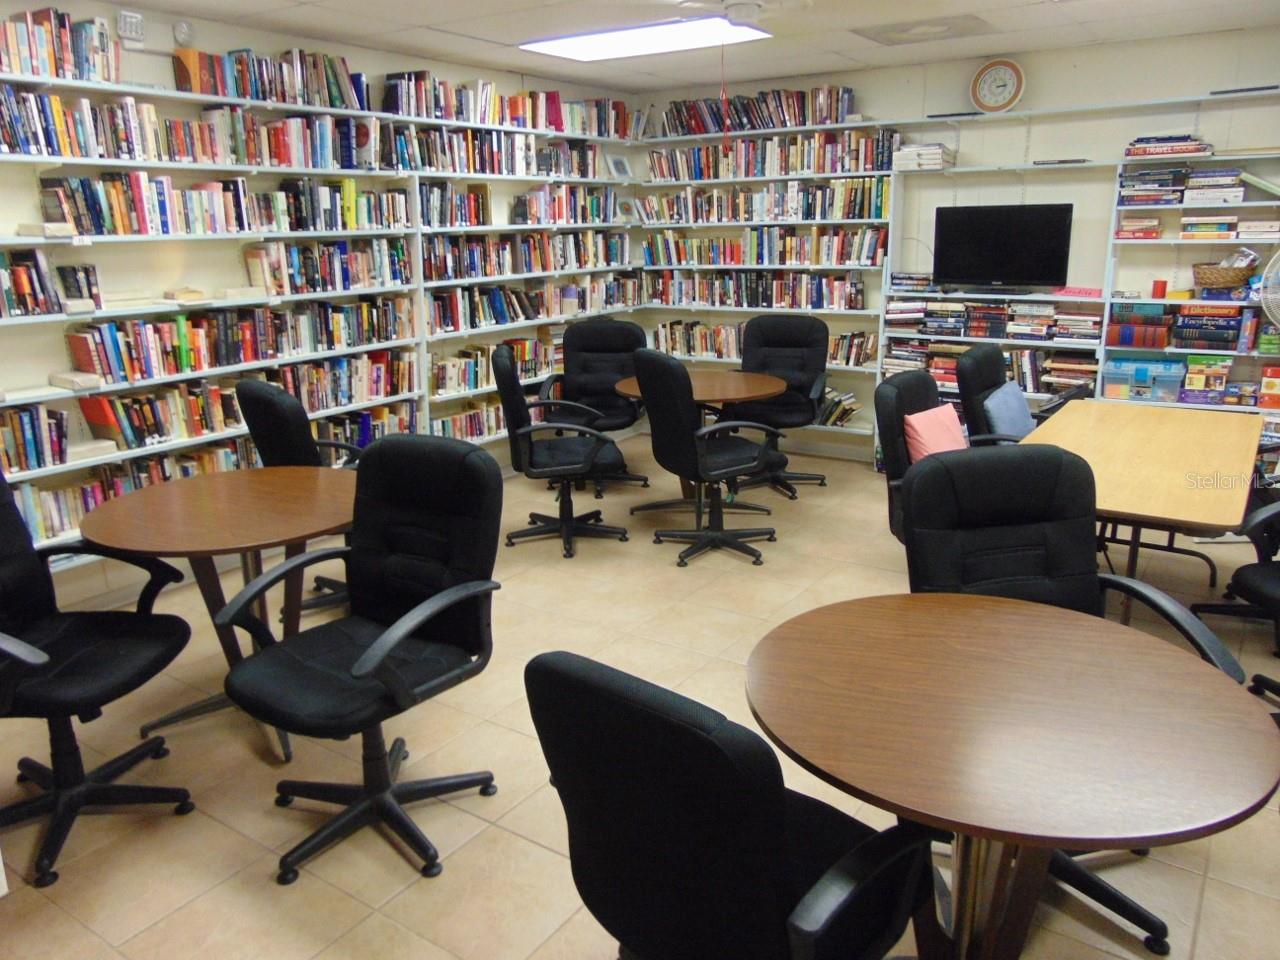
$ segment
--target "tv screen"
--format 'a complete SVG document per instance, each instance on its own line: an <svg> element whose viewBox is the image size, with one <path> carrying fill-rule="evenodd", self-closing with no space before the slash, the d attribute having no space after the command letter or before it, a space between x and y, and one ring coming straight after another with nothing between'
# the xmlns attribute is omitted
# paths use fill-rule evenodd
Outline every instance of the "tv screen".
<svg viewBox="0 0 1280 960"><path fill-rule="evenodd" d="M933 276L935 283L992 286L1062 286L1067 280L1073 204L938 207L935 217Z"/></svg>

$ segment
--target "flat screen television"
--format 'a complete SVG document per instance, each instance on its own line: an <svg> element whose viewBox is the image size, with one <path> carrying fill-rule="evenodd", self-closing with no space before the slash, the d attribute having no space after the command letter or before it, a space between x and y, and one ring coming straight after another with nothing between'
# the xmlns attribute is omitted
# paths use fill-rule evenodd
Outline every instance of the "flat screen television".
<svg viewBox="0 0 1280 960"><path fill-rule="evenodd" d="M1073 212L1073 204L1034 204L937 207L935 218L933 277L935 283L992 287L1062 286L1066 284Z"/></svg>

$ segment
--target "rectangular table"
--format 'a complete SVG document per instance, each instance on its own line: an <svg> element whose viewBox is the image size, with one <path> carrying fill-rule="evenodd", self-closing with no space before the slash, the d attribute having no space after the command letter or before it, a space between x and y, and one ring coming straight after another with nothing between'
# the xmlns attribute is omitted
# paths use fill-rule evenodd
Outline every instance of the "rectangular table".
<svg viewBox="0 0 1280 960"><path fill-rule="evenodd" d="M1244 518L1262 427L1261 415L1098 400L1075 400L1040 425L1021 442L1053 444L1075 453L1088 462L1095 476L1098 515L1102 519L1131 526L1126 576L1135 576L1143 527L1174 533L1216 536L1236 529Z"/></svg>

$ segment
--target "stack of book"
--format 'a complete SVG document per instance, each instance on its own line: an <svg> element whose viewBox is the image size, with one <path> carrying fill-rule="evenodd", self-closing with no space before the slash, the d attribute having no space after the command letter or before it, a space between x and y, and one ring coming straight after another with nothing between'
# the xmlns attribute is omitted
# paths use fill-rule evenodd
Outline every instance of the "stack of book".
<svg viewBox="0 0 1280 960"><path fill-rule="evenodd" d="M923 292L935 289L931 273L916 273L895 271L890 273L890 283L892 290L903 292Z"/></svg>
<svg viewBox="0 0 1280 960"><path fill-rule="evenodd" d="M1086 384L1092 386L1096 381L1098 370L1098 361L1095 357L1074 353L1053 354L1043 361L1039 380L1043 388L1056 392L1060 389L1065 390Z"/></svg>
<svg viewBox="0 0 1280 960"><path fill-rule="evenodd" d="M882 376L887 377L896 373L911 370L924 369L933 345L930 341L899 339L894 339L888 342L887 353L882 360Z"/></svg>
<svg viewBox="0 0 1280 960"><path fill-rule="evenodd" d="M1133 139L1124 151L1127 158L1199 157L1212 155L1214 147L1192 134L1140 137Z"/></svg>
<svg viewBox="0 0 1280 960"><path fill-rule="evenodd" d="M857 411L861 408L862 404L857 400L855 391L839 392L827 387L825 393L823 405L820 409L816 420L818 424L828 426L846 426Z"/></svg>
<svg viewBox="0 0 1280 960"><path fill-rule="evenodd" d="M1108 346L1125 346L1163 349L1169 345L1169 319L1162 304L1137 302L1139 303L1117 303L1113 305L1106 340Z"/></svg>
<svg viewBox="0 0 1280 960"><path fill-rule="evenodd" d="M1186 240L1235 240L1238 217L1231 215L1212 215L1210 216L1185 216L1181 218L1181 227L1180 238Z"/></svg>
<svg viewBox="0 0 1280 960"><path fill-rule="evenodd" d="M1158 217L1139 217L1130 215L1122 217L1115 232L1115 239L1136 240L1149 240L1160 239L1163 234L1161 223Z"/></svg>
<svg viewBox="0 0 1280 960"><path fill-rule="evenodd" d="M1177 205L1181 203L1186 180L1191 168L1183 167L1147 167L1122 170L1119 180L1119 206Z"/></svg>
<svg viewBox="0 0 1280 960"><path fill-rule="evenodd" d="M926 301L894 301L887 304L885 310L885 325L892 328L909 329L918 332L921 324L925 317Z"/></svg>
<svg viewBox="0 0 1280 960"><path fill-rule="evenodd" d="M1280 241L1280 220L1272 219L1270 220L1242 220L1238 222L1236 238L1242 241Z"/></svg>
<svg viewBox="0 0 1280 960"><path fill-rule="evenodd" d="M927 361L926 368L935 381L941 392L958 392L957 366L959 361L956 356L943 353L934 348Z"/></svg>
<svg viewBox="0 0 1280 960"><path fill-rule="evenodd" d="M924 322L921 328L921 332L937 336L965 336L968 312L965 304L958 301L926 301L924 312Z"/></svg>
<svg viewBox="0 0 1280 960"><path fill-rule="evenodd" d="M1054 315L1053 340L1058 341L1066 341L1096 344L1100 342L1102 319L1100 314L1085 312L1059 306Z"/></svg>
<svg viewBox="0 0 1280 960"><path fill-rule="evenodd" d="M1242 308L1237 306L1217 306L1188 304L1179 306L1170 334L1170 346L1186 349L1236 351L1240 340L1243 316Z"/></svg>
<svg viewBox="0 0 1280 960"><path fill-rule="evenodd" d="M1007 329L1010 313L1008 307L1004 305L988 303L973 303L968 305L968 318L967 331L969 336L1002 339L1007 336Z"/></svg>
<svg viewBox="0 0 1280 960"><path fill-rule="evenodd" d="M1183 201L1185 205L1219 205L1240 203L1244 201L1245 188L1241 180L1242 171L1238 169L1194 169L1186 177Z"/></svg>
<svg viewBox="0 0 1280 960"><path fill-rule="evenodd" d="M956 154L953 149L939 142L920 144L902 144L892 154L892 165L894 170L938 170L954 166Z"/></svg>
<svg viewBox="0 0 1280 960"><path fill-rule="evenodd" d="M1019 340L1049 340L1054 332L1055 305L1050 303L1018 302L1009 307L1011 318L1006 327L1006 335L1008 339Z"/></svg>

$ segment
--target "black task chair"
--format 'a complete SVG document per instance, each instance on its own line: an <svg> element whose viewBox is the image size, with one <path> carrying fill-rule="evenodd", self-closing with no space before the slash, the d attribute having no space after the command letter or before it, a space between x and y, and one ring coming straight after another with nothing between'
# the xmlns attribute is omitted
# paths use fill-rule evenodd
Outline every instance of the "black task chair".
<svg viewBox="0 0 1280 960"><path fill-rule="evenodd" d="M984 404L993 392L1008 382L1007 367L1004 350L998 346L990 344L980 344L972 347L959 356L956 370L958 388L966 425L972 434L991 435L998 433L991 426ZM1035 410L1028 409L1032 421L1043 421L1055 413L1071 400L1093 396L1092 386L1080 385L1061 392Z"/></svg>
<svg viewBox="0 0 1280 960"><path fill-rule="evenodd" d="M19 781L32 783L42 792L0 810L0 828L52 814L35 861L35 886L44 888L59 879L54 867L78 815L85 808L110 808L138 804L174 804L178 815L194 809L186 789L113 783L145 759L167 756L164 738L153 737L86 773L72 722L74 717L85 723L101 717L104 706L134 691L163 670L182 651L191 636L188 624L176 616L152 613L154 601L165 585L182 581L182 573L162 561L84 544L35 549L6 481L0 475L0 717L40 718L48 723L51 761L48 766L26 757L18 760ZM145 570L150 577L140 594L135 611L59 612L48 562L52 555L88 555L120 560Z"/></svg>
<svg viewBox="0 0 1280 960"><path fill-rule="evenodd" d="M786 391L775 397L726 405L720 419L754 422L778 429L798 428L814 424L823 403L829 342L828 326L815 316L799 315L762 315L751 318L745 325L741 347L742 371L769 374L786 380ZM767 484L792 499L797 497L795 482L813 482L825 487L825 475L787 471L785 466L741 482L740 487Z"/></svg>
<svg viewBox="0 0 1280 960"><path fill-rule="evenodd" d="M544 401L556 399L554 392L558 386L561 399L590 408L592 413L570 407L559 409L555 416L558 421L592 428L604 432L622 430L635 424L643 412L640 403L619 395L615 388L618 381L634 375L633 351L647 347L646 333L637 323L601 317L574 322L565 329L563 340L564 373L547 378L540 389L539 398ZM633 481L648 487L648 478L624 470L618 474L595 479L598 497L606 481Z"/></svg>
<svg viewBox="0 0 1280 960"><path fill-rule="evenodd" d="M575 654L559 652L537 656L526 666L525 681L533 722L567 819L572 874L585 906L632 960L879 960L895 946L916 909L933 909L928 830L904 824L880 833L821 802L785 788L776 754L759 736L700 703Z"/></svg>
<svg viewBox="0 0 1280 960"><path fill-rule="evenodd" d="M528 401L520 384L512 348L504 344L495 349L491 358L492 370L506 420L512 467L529 478L553 480L558 484L559 516L530 513L529 527L506 534L506 546L513 546L516 541L535 537L556 536L561 537L564 558L574 557L574 540L578 537L600 537L628 540L625 528L603 524L602 512L598 510L575 516L573 512L572 491L579 481L603 479L625 472L625 461L615 443L599 430L560 419L561 412L569 411L578 416L594 415L599 412L583 405L565 400ZM532 423L530 409L544 409L553 412L554 418L546 422ZM535 439L538 433L554 435Z"/></svg>
<svg viewBox="0 0 1280 960"><path fill-rule="evenodd" d="M697 487L696 530L656 530L654 543L670 540L691 544L679 554L677 564L684 567L689 559L710 549L728 549L750 556L756 566L764 563L760 552L743 541L750 539L776 540L774 528L724 529L721 483L726 483L733 494L741 478L785 469L787 458L775 447L781 432L766 425L742 421L724 421L701 427L700 406L695 402L688 370L679 360L660 352L646 349L635 352L636 373L650 422L652 449L660 466ZM762 445L735 434L740 429L758 430L766 435ZM702 499L704 485L708 494L707 525L702 524Z"/></svg>
<svg viewBox="0 0 1280 960"><path fill-rule="evenodd" d="M1135 580L1097 572L1095 490L1092 471L1081 457L1051 445L1019 445L955 451L928 456L909 468L902 487L904 535L911 591L983 594L1048 604L1103 617L1108 589L1144 604L1171 625L1203 659L1242 683L1245 673L1223 643L1185 607L1155 588ZM1153 953L1169 953L1167 924L1060 850L1051 858L1050 874L1148 933L1144 943Z"/></svg>
<svg viewBox="0 0 1280 960"><path fill-rule="evenodd" d="M264 467L291 466L307 466L318 467L326 465L321 448L344 453L342 467L356 468L361 451L357 446L338 441L316 439L312 434L310 418L299 400L280 387L262 380L247 379L239 382L236 389L237 400L246 425ZM309 610L346 604L346 584L332 578L317 576L314 580L314 589L321 595L303 600L300 609Z"/></svg>
<svg viewBox="0 0 1280 960"><path fill-rule="evenodd" d="M245 587L214 619L219 626L238 626L249 632L260 650L235 666L226 678L226 694L253 717L295 734L332 739L363 738L363 784L280 781L276 803L283 808L297 796L347 807L279 859L278 883L293 883L302 862L364 826L380 822L396 833L423 862L422 874L433 877L441 872L437 850L402 808L409 803L477 787L484 796L496 792L491 772L482 772L397 783L399 767L408 754L403 739L397 738L387 751L381 723L482 672L491 657L491 593L500 586L492 580L502 504L502 474L492 456L474 445L448 438L396 434L370 443L361 459L349 545L306 553L275 567ZM345 559L350 606L349 615L311 628L277 643L268 626L254 615L255 602L275 584L308 565L336 558Z"/></svg>

